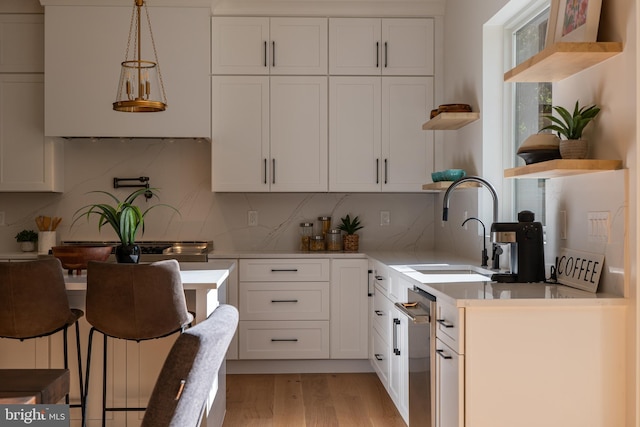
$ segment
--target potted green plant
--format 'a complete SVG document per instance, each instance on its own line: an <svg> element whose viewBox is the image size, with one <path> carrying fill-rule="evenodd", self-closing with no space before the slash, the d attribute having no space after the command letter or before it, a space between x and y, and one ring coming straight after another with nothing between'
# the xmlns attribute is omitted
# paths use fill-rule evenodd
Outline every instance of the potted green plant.
<svg viewBox="0 0 640 427"><path fill-rule="evenodd" d="M343 241L344 251L349 252L357 252L359 248L359 235L355 232L363 228L359 220L358 216L356 216L352 219L348 213L346 216L341 218L341 224L338 225L338 228L346 233L343 237Z"/></svg>
<svg viewBox="0 0 640 427"><path fill-rule="evenodd" d="M20 243L21 250L25 252L31 252L35 250L35 245L38 239L38 234L34 230L30 230L24 229L18 233L15 237L17 242Z"/></svg>
<svg viewBox="0 0 640 427"><path fill-rule="evenodd" d="M579 101L576 101L574 109L572 113L562 106L553 106L553 108L559 116L545 115L544 117L550 120L553 123L544 127L539 131L550 130L555 131L561 140L559 145L560 153L562 158L583 159L587 157L588 151L588 144L586 140L582 139L583 129L600 113L600 108L595 105L579 107Z"/></svg>
<svg viewBox="0 0 640 427"><path fill-rule="evenodd" d="M120 242L116 249L116 260L120 263L137 263L139 259L140 249L136 242L136 237L138 233L144 234L144 221L145 217L151 209L162 206L172 209L179 214L178 209L166 204L157 204L149 207L144 211L134 204L135 200L143 195L148 199L157 195L157 189L151 188L144 188L133 191L122 201L112 194L105 191L93 191L89 193L102 193L113 199L114 204L102 203L96 203L87 205L80 208L74 213L71 227L82 217L98 216L98 229L101 230L104 225L110 225L116 233Z"/></svg>

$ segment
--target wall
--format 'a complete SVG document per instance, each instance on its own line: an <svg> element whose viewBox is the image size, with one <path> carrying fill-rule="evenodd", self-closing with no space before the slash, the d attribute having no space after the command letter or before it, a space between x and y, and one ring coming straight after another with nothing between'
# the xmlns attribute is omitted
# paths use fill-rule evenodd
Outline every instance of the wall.
<svg viewBox="0 0 640 427"><path fill-rule="evenodd" d="M98 234L95 218L88 223L83 219L70 228L71 220L75 211L86 204L107 200L106 196L85 194L94 190L114 192L120 197L126 196L131 189L112 189L113 177L124 178L150 176L150 185L160 189L160 202L178 207L181 217L160 206L149 213L144 240L213 240L216 250L264 250L289 251L297 249L299 223L306 220L314 220L321 215L331 215L335 221L348 213L359 216L365 228L361 232L361 250L428 250L432 248L434 195L428 194L250 193L212 193L210 189L210 143L193 140L166 140L74 139L65 141L65 192L61 194L0 193L0 210L6 213L6 226L0 226L0 252L19 250L13 236L23 228L35 228L34 218L39 215L58 216L64 218L57 233L59 240L115 240L115 234L108 228ZM259 226L247 227L247 210L258 210ZM390 226L380 226L380 210L390 211Z"/></svg>

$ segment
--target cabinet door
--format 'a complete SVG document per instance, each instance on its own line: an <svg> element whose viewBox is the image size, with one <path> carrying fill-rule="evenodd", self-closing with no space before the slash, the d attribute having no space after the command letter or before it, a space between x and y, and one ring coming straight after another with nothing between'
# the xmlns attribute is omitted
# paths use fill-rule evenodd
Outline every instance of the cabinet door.
<svg viewBox="0 0 640 427"><path fill-rule="evenodd" d="M213 17L211 25L211 47L212 51L211 55L212 61L211 69L213 74L269 74L269 18L263 17Z"/></svg>
<svg viewBox="0 0 640 427"><path fill-rule="evenodd" d="M371 362L381 382L388 391L389 380L390 346L380 335L377 330L373 330L371 335L372 345L372 358Z"/></svg>
<svg viewBox="0 0 640 427"><path fill-rule="evenodd" d="M271 77L271 126L270 149L271 155L269 180L272 191L328 191L327 95L327 78L310 76L282 76L280 77Z"/></svg>
<svg viewBox="0 0 640 427"><path fill-rule="evenodd" d="M329 22L329 73L333 75L381 75L381 20L377 18L331 18Z"/></svg>
<svg viewBox="0 0 640 427"><path fill-rule="evenodd" d="M0 191L51 191L58 192L63 190L63 146L61 141L45 138L43 133L44 111L44 76L40 74L1 74L0 82Z"/></svg>
<svg viewBox="0 0 640 427"><path fill-rule="evenodd" d="M381 131L380 124L381 110L381 77L330 77L330 120L329 165L330 169L329 186L330 191L380 192L381 187Z"/></svg>
<svg viewBox="0 0 640 427"><path fill-rule="evenodd" d="M327 74L327 30L327 18L271 18L270 25L270 38L271 42L269 63L271 68L271 74L322 75Z"/></svg>
<svg viewBox="0 0 640 427"><path fill-rule="evenodd" d="M265 76L213 76L212 84L212 191L269 191L269 184L267 180L269 151L269 78Z"/></svg>
<svg viewBox="0 0 640 427"><path fill-rule="evenodd" d="M333 259L331 265L331 275L330 292L331 298L330 339L331 359L366 359L368 354L368 311L369 301L367 285L367 259Z"/></svg>
<svg viewBox="0 0 640 427"><path fill-rule="evenodd" d="M390 345L391 346L390 361L389 386L388 391L398 410L405 420L408 421L408 323L408 318L398 310L394 306L391 311L391 319L392 325Z"/></svg>
<svg viewBox="0 0 640 427"><path fill-rule="evenodd" d="M422 191L422 184L430 182L434 163L434 155L433 132L426 132L422 130L421 125L433 107L433 77L382 77L382 191L393 192L417 192Z"/></svg>
<svg viewBox="0 0 640 427"><path fill-rule="evenodd" d="M436 423L435 427L464 427L463 399L464 361L464 355L459 355L440 340L436 338L436 352L435 359L436 369L435 373L436 383Z"/></svg>
<svg viewBox="0 0 640 427"><path fill-rule="evenodd" d="M0 72L4 73L31 72L40 73L44 72L44 14L1 14L0 19Z"/></svg>
<svg viewBox="0 0 640 427"><path fill-rule="evenodd" d="M410 19L382 19L382 75L413 75L434 76L434 20L430 18L414 18Z"/></svg>

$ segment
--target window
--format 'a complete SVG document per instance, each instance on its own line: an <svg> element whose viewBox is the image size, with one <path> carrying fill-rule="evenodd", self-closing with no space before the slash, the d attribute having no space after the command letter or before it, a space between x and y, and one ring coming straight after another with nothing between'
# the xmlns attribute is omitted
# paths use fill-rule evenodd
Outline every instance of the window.
<svg viewBox="0 0 640 427"><path fill-rule="evenodd" d="M509 151L513 153L512 160L512 167L524 165L524 161L515 154L518 148L527 137L538 132L546 124L543 115L551 113L552 97L552 83L515 83L512 94L512 107L506 111L511 111L512 135L513 147L509 147ZM515 66L539 52L544 48L549 9L547 8L541 12L538 11L535 15L530 13L526 16L521 25L515 26L508 30L511 39L512 49L512 65ZM513 198L514 218L521 210L530 210L536 214L536 220L545 224L545 180L515 180L513 188Z"/></svg>

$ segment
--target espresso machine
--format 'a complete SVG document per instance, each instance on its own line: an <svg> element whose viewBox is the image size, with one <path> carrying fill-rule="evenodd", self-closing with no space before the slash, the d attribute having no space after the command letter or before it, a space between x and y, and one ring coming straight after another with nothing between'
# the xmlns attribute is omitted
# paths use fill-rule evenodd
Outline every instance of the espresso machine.
<svg viewBox="0 0 640 427"><path fill-rule="evenodd" d="M534 222L535 216L533 212L526 210L518 213L518 222L494 222L491 227L491 238L493 243L500 245L508 245L510 256L510 273L496 273L492 275L492 280L499 282L517 282L521 283L545 281L543 226L540 222Z"/></svg>

